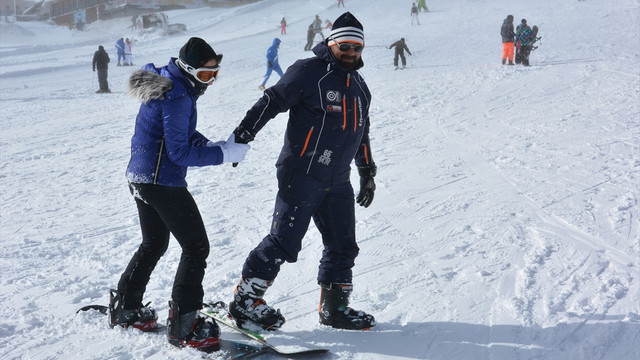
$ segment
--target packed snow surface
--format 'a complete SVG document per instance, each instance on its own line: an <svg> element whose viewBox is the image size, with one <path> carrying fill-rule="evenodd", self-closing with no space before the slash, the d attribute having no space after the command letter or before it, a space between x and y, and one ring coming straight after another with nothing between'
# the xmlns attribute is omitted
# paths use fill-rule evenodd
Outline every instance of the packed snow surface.
<svg viewBox="0 0 640 360"><path fill-rule="evenodd" d="M298 344L330 348L328 359L591 359L640 360L640 152L640 3L636 0L484 0L429 0L429 13L419 13L420 25L411 26L410 1L346 0L346 10L332 0L265 0L245 6L168 11L170 22L187 24L187 33L169 36L131 31L129 18L88 23L82 32L42 23L0 23L0 359L151 359L224 358L223 352L204 356L196 350L171 348L164 335L108 327L106 317L96 312L74 313L81 305L104 304L141 239L137 211L124 176L138 103L125 89L129 74L146 63L165 65L191 35L203 37L224 55L219 79L198 102L199 130L214 141L226 139L261 93L257 88L265 70L265 54L274 37L282 38L279 61L283 68L312 54L304 51L307 27L316 16L332 20L348 9L364 24L366 39L363 74L372 92L371 134L374 159L378 166L377 188L372 206L356 210L360 254L355 265L352 306L374 314L379 325L367 332L341 331L318 325L317 305L319 290L315 276L322 248L320 235L312 224L297 263L285 265L265 299L282 310L289 322L270 337L275 344ZM228 165L191 169L187 179L204 219L212 248L204 281L205 299L229 301L247 253L268 233L276 191L275 162L281 146L287 113L274 118L257 136L245 160L236 169ZM501 65L500 25L508 14L540 27L538 49L532 52L530 67ZM145 296L164 322L180 249L175 240L154 271ZM95 94L98 84L90 62L98 45L104 45L111 57L109 81L113 94ZM132 38L135 67L117 67L114 42L121 37ZM391 43L404 37L411 52L406 69L394 71ZM279 23L283 15L289 24L286 35L280 35ZM279 77L274 73L267 85L273 85Z"/></svg>

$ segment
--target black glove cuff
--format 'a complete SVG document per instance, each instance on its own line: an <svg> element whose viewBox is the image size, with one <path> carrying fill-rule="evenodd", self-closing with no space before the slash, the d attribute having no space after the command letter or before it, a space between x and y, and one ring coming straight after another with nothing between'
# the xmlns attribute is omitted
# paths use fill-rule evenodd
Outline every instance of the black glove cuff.
<svg viewBox="0 0 640 360"><path fill-rule="evenodd" d="M252 134L249 130L245 129L242 125L239 125L233 132L235 135L235 142L237 143L246 144L254 140L254 134Z"/></svg>
<svg viewBox="0 0 640 360"><path fill-rule="evenodd" d="M377 173L377 167L374 163L366 166L359 166L358 168L358 172L361 177L375 177Z"/></svg>

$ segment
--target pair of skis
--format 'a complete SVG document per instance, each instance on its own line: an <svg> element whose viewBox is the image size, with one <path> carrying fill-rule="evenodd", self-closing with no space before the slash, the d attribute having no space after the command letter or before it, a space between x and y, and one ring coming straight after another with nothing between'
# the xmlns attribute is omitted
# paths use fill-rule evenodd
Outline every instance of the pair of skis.
<svg viewBox="0 0 640 360"><path fill-rule="evenodd" d="M213 318L217 323L222 324L229 328L253 341L258 343L258 345L246 342L220 338L221 351L226 351L232 359L236 359L252 357L261 354L270 353L290 358L295 357L302 357L325 354L329 352L329 349L301 347L299 346L283 348L285 347L276 346L268 342L266 338L257 332L238 326L233 318L229 315L226 304L222 302L204 304L204 308L199 312L203 315ZM76 313L83 311L96 310L105 315L109 314L108 306L100 305L91 305L80 308ZM154 332L160 332L165 330L166 326L160 325Z"/></svg>

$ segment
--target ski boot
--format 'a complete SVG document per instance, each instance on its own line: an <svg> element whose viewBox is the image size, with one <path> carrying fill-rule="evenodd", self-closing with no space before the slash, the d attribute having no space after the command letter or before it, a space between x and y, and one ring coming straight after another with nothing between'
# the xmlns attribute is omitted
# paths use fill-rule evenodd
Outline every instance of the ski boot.
<svg viewBox="0 0 640 360"><path fill-rule="evenodd" d="M320 324L327 325L338 329L361 330L367 330L376 325L374 317L361 311L358 311L348 307L348 299L353 288L352 284L327 283L321 282L321 296L319 310Z"/></svg>
<svg viewBox="0 0 640 360"><path fill-rule="evenodd" d="M167 336L169 344L179 347L191 347L207 353L220 350L220 344L219 340L220 334L220 329L216 322L211 318L201 316L197 310L184 314L180 315L178 306L174 301L169 301L169 316L167 320Z"/></svg>
<svg viewBox="0 0 640 360"><path fill-rule="evenodd" d="M157 315L155 309L151 308L148 304L144 306L142 304L134 309L123 309L123 295L116 290L112 289L110 291L110 300L108 309L110 318L110 327L120 326L124 328L131 326L144 332L152 332L158 330Z"/></svg>
<svg viewBox="0 0 640 360"><path fill-rule="evenodd" d="M264 294L273 281L269 281L256 278L242 278L234 291L234 299L229 305L229 313L235 320L239 327L244 327L245 322L252 322L266 330L274 330L279 328L285 323L285 319L279 309L275 309L271 307L262 299Z"/></svg>

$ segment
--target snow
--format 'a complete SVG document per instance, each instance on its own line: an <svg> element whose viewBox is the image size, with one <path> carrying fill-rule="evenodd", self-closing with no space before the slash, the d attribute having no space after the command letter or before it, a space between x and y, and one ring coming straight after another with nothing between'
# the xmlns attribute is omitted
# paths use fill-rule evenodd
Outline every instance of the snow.
<svg viewBox="0 0 640 360"><path fill-rule="evenodd" d="M352 307L374 313L379 325L368 332L341 331L319 326L316 312L319 290L315 280L322 240L312 224L296 264L286 264L265 299L282 310L288 321L273 342L297 342L330 348L328 359L640 359L640 180L640 3L636 0L583 1L567 0L429 0L430 13L420 13L421 26L410 26L410 1L346 0L347 9L363 22L367 41L362 72L372 92L371 133L374 158L378 166L377 189L373 205L356 210L360 254L355 265ZM202 357L196 350L171 348L164 335L109 328L103 314L74 312L87 304L104 304L140 240L137 212L124 178L138 102L126 92L127 76L144 63L166 64L190 36L202 36L224 55L220 78L199 102L199 130L213 140L225 140L261 93L257 88L265 70L265 52L275 36L281 38L280 61L283 68L311 54L303 51L307 27L316 14L331 21L344 11L330 0L267 0L233 8L210 8L168 11L170 22L187 24L186 35L136 34L127 29L129 18L87 24L83 33L40 23L0 24L0 243L0 357L4 359L178 359ZM245 161L236 168L227 165L191 169L187 180L205 221L212 249L204 282L205 300L229 300L248 252L268 231L276 189L275 165L288 115L282 113L259 133ZM502 66L499 27L508 13L540 27L541 45L531 56L532 67ZM154 271L146 295L164 323L180 249L175 240ZM92 54L101 43L112 57L108 78L113 94L94 94L98 87L91 65ZM113 44L118 37L133 38L135 67L117 67ZM391 43L404 36L412 53L406 70L393 71ZM289 34L280 36L279 22L285 15ZM266 85L273 85L279 79L275 73Z"/></svg>

